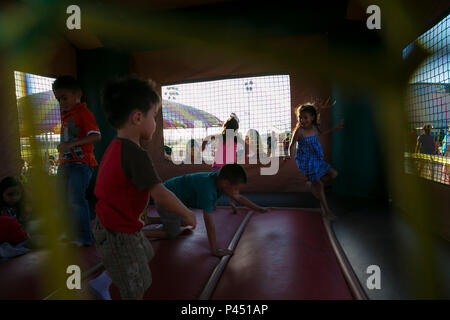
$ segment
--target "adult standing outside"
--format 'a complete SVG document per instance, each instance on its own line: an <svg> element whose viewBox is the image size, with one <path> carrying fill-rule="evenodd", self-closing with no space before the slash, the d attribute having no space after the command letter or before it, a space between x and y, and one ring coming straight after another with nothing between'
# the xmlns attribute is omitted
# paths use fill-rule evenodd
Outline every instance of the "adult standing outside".
<svg viewBox="0 0 450 320"><path fill-rule="evenodd" d="M433 138L430 133L431 133L431 125L427 124L423 126L423 133L417 138L417 142L415 152L427 155L430 155L423 159L419 160L418 171L420 176L422 176L422 173L425 172L427 177L433 179L433 172L429 172L430 170L433 171L433 163L431 155L436 154L436 145Z"/></svg>

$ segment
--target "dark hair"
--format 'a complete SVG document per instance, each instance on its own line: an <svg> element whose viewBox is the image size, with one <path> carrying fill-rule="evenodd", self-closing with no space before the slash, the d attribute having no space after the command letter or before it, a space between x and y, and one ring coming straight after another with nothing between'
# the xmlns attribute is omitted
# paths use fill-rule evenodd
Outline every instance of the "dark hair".
<svg viewBox="0 0 450 320"><path fill-rule="evenodd" d="M234 113L232 113L228 119L227 119L223 125L223 129L221 134L223 138L222 140L223 148L225 148L226 142L226 131L229 130L233 130L236 134L236 132L239 128L239 123L238 119L234 116ZM237 143L237 138L235 135L234 139L234 143Z"/></svg>
<svg viewBox="0 0 450 320"><path fill-rule="evenodd" d="M15 206L16 212L19 222L23 223L21 215L21 212L23 212L24 202L23 191L24 193L23 187L19 180L17 178L13 177L5 177L0 183L0 208L8 205L4 202L3 195L3 194L6 190L7 189L11 187L19 187L22 193L22 196L18 203Z"/></svg>
<svg viewBox="0 0 450 320"><path fill-rule="evenodd" d="M238 164L227 164L222 167L221 168L218 174L218 179L223 179L229 181L232 185L236 185L241 183L246 184L247 182L247 176L246 172L244 168Z"/></svg>
<svg viewBox="0 0 450 320"><path fill-rule="evenodd" d="M310 115L314 117L313 124L317 129L320 133L320 121L319 123L320 114L317 110L315 106L311 104L304 104L298 106L295 112L297 119L297 124L293 131L293 134L301 125L300 121L298 121L298 118L301 112L305 112L310 114Z"/></svg>
<svg viewBox="0 0 450 320"><path fill-rule="evenodd" d="M164 145L164 151L169 155L173 154L172 153L172 148L166 145Z"/></svg>
<svg viewBox="0 0 450 320"><path fill-rule="evenodd" d="M104 87L102 93L102 107L110 124L117 129L121 128L126 123L129 116L133 110L138 110L147 113L152 107L159 107L161 100L160 96L156 91L154 82L151 80L144 80L134 76L127 76L122 78L118 78L108 81Z"/></svg>
<svg viewBox="0 0 450 320"><path fill-rule="evenodd" d="M56 78L52 85L52 89L53 91L61 89L66 89L72 91L72 92L81 91L81 87L78 81L73 77L69 75L63 75Z"/></svg>

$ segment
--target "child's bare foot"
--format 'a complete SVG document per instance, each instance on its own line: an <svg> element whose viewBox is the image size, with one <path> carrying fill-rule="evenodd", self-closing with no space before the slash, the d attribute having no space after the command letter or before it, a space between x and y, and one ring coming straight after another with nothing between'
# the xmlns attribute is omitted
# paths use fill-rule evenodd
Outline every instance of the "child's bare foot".
<svg viewBox="0 0 450 320"><path fill-rule="evenodd" d="M212 253L214 256L221 257L228 255L232 255L233 253L233 251L228 249L217 249L216 251Z"/></svg>
<svg viewBox="0 0 450 320"><path fill-rule="evenodd" d="M188 226L187 227L183 227L182 226L180 235L188 235L193 233L193 231L192 227Z"/></svg>
<svg viewBox="0 0 450 320"><path fill-rule="evenodd" d="M319 199L319 196L316 189L315 189L310 181L309 181L306 183L311 192L316 199Z"/></svg>
<svg viewBox="0 0 450 320"><path fill-rule="evenodd" d="M235 204L231 202L230 201L230 205L232 209L232 213L235 214L237 214L237 208Z"/></svg>

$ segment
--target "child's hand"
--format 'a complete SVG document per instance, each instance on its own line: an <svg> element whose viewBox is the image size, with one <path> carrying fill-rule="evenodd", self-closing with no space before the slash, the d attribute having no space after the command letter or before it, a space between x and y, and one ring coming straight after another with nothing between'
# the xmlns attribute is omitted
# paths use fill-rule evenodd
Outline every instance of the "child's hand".
<svg viewBox="0 0 450 320"><path fill-rule="evenodd" d="M285 156L281 158L283 159L281 160L286 161L291 160L291 156Z"/></svg>
<svg viewBox="0 0 450 320"><path fill-rule="evenodd" d="M62 142L57 146L58 152L63 153L63 152L72 148L72 143L70 142Z"/></svg>
<svg viewBox="0 0 450 320"><path fill-rule="evenodd" d="M191 226L193 230L194 229L196 228L196 217L194 213L192 211L188 216L184 218L184 222L185 222L187 226Z"/></svg>
<svg viewBox="0 0 450 320"><path fill-rule="evenodd" d="M233 253L234 252L228 249L216 249L215 252L211 253L215 256L220 257L228 255L232 255Z"/></svg>
<svg viewBox="0 0 450 320"><path fill-rule="evenodd" d="M344 119L341 119L337 125L336 124L335 130L341 130L343 127L344 123Z"/></svg>

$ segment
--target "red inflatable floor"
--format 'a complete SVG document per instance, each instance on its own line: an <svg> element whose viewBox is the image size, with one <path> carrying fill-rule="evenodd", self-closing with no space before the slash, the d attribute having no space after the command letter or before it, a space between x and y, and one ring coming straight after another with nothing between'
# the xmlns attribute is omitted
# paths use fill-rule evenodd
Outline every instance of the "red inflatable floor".
<svg viewBox="0 0 450 320"><path fill-rule="evenodd" d="M45 270L49 270L50 265L55 262L51 258L48 250L33 251L22 256L16 257L0 264L0 277L1 281L0 290L0 300L8 300L43 299L52 293L57 287L53 288L45 286L42 282L45 278L43 277ZM100 262L100 258L97 253L94 246L75 249L66 249L73 250L74 255L71 261L66 261L67 265L78 265L83 272L88 270ZM60 270L65 274L67 270Z"/></svg>
<svg viewBox="0 0 450 320"><path fill-rule="evenodd" d="M254 213L249 222L211 298L218 299L352 299L352 294L343 276L323 225L321 216L317 211L290 209L276 209L264 214ZM153 282L143 299L197 299L219 259L210 255L203 220L200 212L197 212L198 226L195 232L173 240L160 240L153 243L156 255L150 264L153 277ZM230 209L218 209L214 216L219 245L226 248L245 215L247 210L242 210L236 215L232 214ZM118 289L113 286L110 291L113 299L120 299Z"/></svg>
<svg viewBox="0 0 450 320"><path fill-rule="evenodd" d="M253 213L238 243L234 254L229 261L210 299L251 299L353 299L342 273L324 227L320 215L317 211L297 209L275 209L265 214ZM144 299L159 300L197 299L220 259L211 255L201 211L197 210L197 229L193 232L187 232L175 239L152 241L155 255L150 264L153 280L152 284L145 294ZM40 281L42 277L41 271L49 265L48 253L44 251L30 253L0 264L0 275L2 282L0 289L0 299L42 299L52 292L42 292ZM233 214L230 208L218 208L213 217L215 223L218 246L223 248L227 247L247 213L247 209L241 209L237 214ZM80 249L82 259L78 263L84 272L101 261L93 247ZM113 299L121 299L117 288L113 284L109 290ZM94 299L88 295L83 299Z"/></svg>

